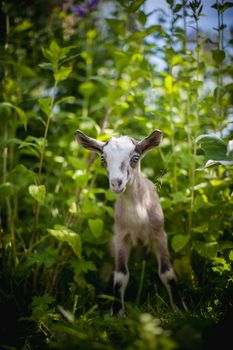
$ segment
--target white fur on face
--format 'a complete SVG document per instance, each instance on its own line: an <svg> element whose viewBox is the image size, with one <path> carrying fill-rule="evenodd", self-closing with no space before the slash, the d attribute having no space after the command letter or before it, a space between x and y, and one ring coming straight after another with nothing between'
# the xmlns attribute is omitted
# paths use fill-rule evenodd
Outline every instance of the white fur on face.
<svg viewBox="0 0 233 350"><path fill-rule="evenodd" d="M110 139L107 145L103 149L106 162L107 162L107 168L109 176L109 181L110 187L113 191L117 192L121 192L125 190L130 173L130 160L135 148L135 146L131 139L127 136L122 136L118 138L114 137ZM111 181L118 180L122 181L121 185L117 188L112 186Z"/></svg>

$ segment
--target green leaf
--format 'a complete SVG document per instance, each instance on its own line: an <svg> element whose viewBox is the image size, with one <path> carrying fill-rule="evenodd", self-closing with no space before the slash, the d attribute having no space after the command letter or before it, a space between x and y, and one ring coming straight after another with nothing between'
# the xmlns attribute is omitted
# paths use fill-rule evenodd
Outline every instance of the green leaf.
<svg viewBox="0 0 233 350"><path fill-rule="evenodd" d="M228 9L233 7L233 2L226 2L224 3L223 4L223 12L227 10Z"/></svg>
<svg viewBox="0 0 233 350"><path fill-rule="evenodd" d="M173 236L171 244L173 249L176 253L183 249L186 246L190 239L190 236L188 235L176 234L178 235Z"/></svg>
<svg viewBox="0 0 233 350"><path fill-rule="evenodd" d="M16 106L11 103L7 102L4 102L0 103L0 109L3 108L13 108L11 109L15 110L19 117L21 121L24 126L25 129L27 129L27 117L24 111L20 108Z"/></svg>
<svg viewBox="0 0 233 350"><path fill-rule="evenodd" d="M74 269L75 269L75 273L78 274L83 273L87 273L89 271L96 271L97 269L95 265L92 261L83 261L85 260L78 261L76 260L71 263L71 264Z"/></svg>
<svg viewBox="0 0 233 350"><path fill-rule="evenodd" d="M211 134L213 135L203 135L199 136L196 140L196 142L200 144L200 146L204 152L205 154L205 159L207 162L204 167L210 167L208 166L219 164L219 163L225 165L233 165L233 155L227 150L227 146L222 139L221 139L215 135Z"/></svg>
<svg viewBox="0 0 233 350"><path fill-rule="evenodd" d="M51 98L49 97L44 98L39 99L39 102L38 100L41 110L48 116L49 116L51 112Z"/></svg>
<svg viewBox="0 0 233 350"><path fill-rule="evenodd" d="M78 258L81 258L81 254L82 248L81 239L79 235L79 234L64 226L60 225L56 225L55 224L54 229L48 229L48 232L54 237L59 240L59 241L68 243L73 250L75 254Z"/></svg>
<svg viewBox="0 0 233 350"><path fill-rule="evenodd" d="M125 34L126 24L125 20L110 18L105 20L107 21L107 22L110 26L116 33L120 35L124 35Z"/></svg>
<svg viewBox="0 0 233 350"><path fill-rule="evenodd" d="M180 10L183 6L183 4L176 4L175 8L174 9L174 13L176 13L180 11Z"/></svg>
<svg viewBox="0 0 233 350"><path fill-rule="evenodd" d="M173 89L173 79L171 75L167 75L165 79L164 84L165 91L169 94L171 94Z"/></svg>
<svg viewBox="0 0 233 350"><path fill-rule="evenodd" d="M54 71L54 67L52 63L46 62L41 62L43 63L39 64L39 67L46 70Z"/></svg>
<svg viewBox="0 0 233 350"><path fill-rule="evenodd" d="M207 242L201 242L195 243L193 247L197 252L197 253L203 257L208 258L212 258L216 256L218 249L218 244L215 240L215 242L211 242L205 243Z"/></svg>
<svg viewBox="0 0 233 350"><path fill-rule="evenodd" d="M49 49L49 50L54 57L58 56L58 55L60 52L60 48L56 41L53 40L50 44Z"/></svg>
<svg viewBox="0 0 233 350"><path fill-rule="evenodd" d="M98 82L106 87L109 87L109 80L105 78L98 76L92 76L91 75L90 80L93 80Z"/></svg>
<svg viewBox="0 0 233 350"><path fill-rule="evenodd" d="M134 12L138 10L141 6L142 5L144 4L145 0L133 0L130 5L129 5L127 9L129 13L130 12Z"/></svg>
<svg viewBox="0 0 233 350"><path fill-rule="evenodd" d="M42 51L43 56L49 60L53 65L55 68L56 66L56 58L54 56L48 49L43 48L41 49Z"/></svg>
<svg viewBox="0 0 233 350"><path fill-rule="evenodd" d="M222 63L225 57L225 52L222 50L214 50L213 52L212 50L212 55L214 60L218 65Z"/></svg>
<svg viewBox="0 0 233 350"><path fill-rule="evenodd" d="M66 79L69 75L71 73L72 69L71 67L60 67L58 71L54 73L54 77L57 84L62 81Z"/></svg>
<svg viewBox="0 0 233 350"><path fill-rule="evenodd" d="M41 204L44 204L46 192L46 189L44 185L36 186L38 185L30 185L28 189L29 192L32 197Z"/></svg>
<svg viewBox="0 0 233 350"><path fill-rule="evenodd" d="M88 220L88 224L94 237L97 238L98 238L102 235L103 231L104 223L102 219L96 218L98 219L90 219Z"/></svg>
<svg viewBox="0 0 233 350"><path fill-rule="evenodd" d="M10 182L17 186L19 189L23 189L29 185L30 183L34 182L36 178L36 174L31 170L30 170L27 168L22 164L17 164L14 169L10 171L8 178L9 178Z"/></svg>
<svg viewBox="0 0 233 350"><path fill-rule="evenodd" d="M14 195L17 191L17 186L16 186L13 184L9 182L5 182L1 184L0 185L0 197L4 199L9 196Z"/></svg>
<svg viewBox="0 0 233 350"><path fill-rule="evenodd" d="M96 90L94 83L91 82L91 81L87 81L85 82L81 84L80 83L79 89L80 93L84 96L89 96L93 95Z"/></svg>
<svg viewBox="0 0 233 350"><path fill-rule="evenodd" d="M232 262L233 260L233 250L231 250L229 254L229 258Z"/></svg>
<svg viewBox="0 0 233 350"><path fill-rule="evenodd" d="M174 204L181 203L185 203L189 201L189 197L188 199L187 197L183 192L179 191L180 192L174 192L176 193L172 194L172 199L173 197L172 202Z"/></svg>
<svg viewBox="0 0 233 350"><path fill-rule="evenodd" d="M66 103L75 103L76 99L74 96L66 96L61 98L55 102L55 105L58 105L65 102Z"/></svg>
<svg viewBox="0 0 233 350"><path fill-rule="evenodd" d="M32 23L30 21L26 20L24 20L24 21L16 26L15 29L16 32L20 32L28 29L32 27Z"/></svg>

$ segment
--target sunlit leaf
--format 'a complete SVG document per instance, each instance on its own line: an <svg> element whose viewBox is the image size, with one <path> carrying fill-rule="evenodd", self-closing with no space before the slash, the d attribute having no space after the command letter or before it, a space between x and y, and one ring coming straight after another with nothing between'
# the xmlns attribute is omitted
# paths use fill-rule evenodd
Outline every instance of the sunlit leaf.
<svg viewBox="0 0 233 350"><path fill-rule="evenodd" d="M96 218L98 219L90 219L88 220L88 224L94 237L97 238L98 238L102 235L103 231L104 223L102 219Z"/></svg>
<svg viewBox="0 0 233 350"><path fill-rule="evenodd" d="M186 246L190 239L190 236L188 235L176 234L178 235L173 236L171 244L173 249L175 252L179 252L181 250Z"/></svg>
<svg viewBox="0 0 233 350"><path fill-rule="evenodd" d="M39 99L39 102L38 100L41 110L48 116L49 116L51 112L51 98L49 97L44 98Z"/></svg>
<svg viewBox="0 0 233 350"><path fill-rule="evenodd" d="M54 73L54 77L57 84L62 81L66 79L67 79L70 74L72 70L72 68L70 67L60 67L58 71Z"/></svg>
<svg viewBox="0 0 233 350"><path fill-rule="evenodd" d="M14 30L17 32L20 32L28 29L32 27L32 23L30 21L26 20L24 20L24 21L16 26Z"/></svg>
<svg viewBox="0 0 233 350"><path fill-rule="evenodd" d="M218 243L216 242L208 242L210 243L202 242L196 242L193 246L193 247L198 253L200 255L203 257L207 258L211 258L216 256L218 249Z"/></svg>
<svg viewBox="0 0 233 350"><path fill-rule="evenodd" d="M29 192L32 197L41 204L44 204L45 200L46 190L45 185L38 185L40 186L34 185L30 185L28 189Z"/></svg>
<svg viewBox="0 0 233 350"><path fill-rule="evenodd" d="M96 89L94 84L90 81L87 81L85 82L81 84L80 83L79 89L80 93L85 96L89 96L93 95Z"/></svg>
<svg viewBox="0 0 233 350"><path fill-rule="evenodd" d="M79 234L64 226L60 225L56 225L55 224L54 229L48 229L48 232L57 239L62 242L65 242L69 244L78 258L81 258L82 247L81 240Z"/></svg>

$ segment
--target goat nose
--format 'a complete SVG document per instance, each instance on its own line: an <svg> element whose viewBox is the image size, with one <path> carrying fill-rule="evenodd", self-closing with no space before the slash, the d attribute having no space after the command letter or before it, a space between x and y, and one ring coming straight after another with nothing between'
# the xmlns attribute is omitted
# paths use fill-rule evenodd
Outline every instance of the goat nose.
<svg viewBox="0 0 233 350"><path fill-rule="evenodd" d="M122 180L118 179L113 179L112 181L111 179L111 184L113 188L120 187L122 184Z"/></svg>

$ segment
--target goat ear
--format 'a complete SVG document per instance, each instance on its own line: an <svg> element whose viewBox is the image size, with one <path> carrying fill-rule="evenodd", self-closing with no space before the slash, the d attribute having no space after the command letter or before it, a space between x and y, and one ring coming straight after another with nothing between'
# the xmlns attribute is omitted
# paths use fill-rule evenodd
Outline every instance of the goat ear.
<svg viewBox="0 0 233 350"><path fill-rule="evenodd" d="M103 150L103 145L104 147L105 143L97 140L86 135L82 132L79 130L78 129L75 133L75 135L79 144L83 147L89 150L102 154Z"/></svg>
<svg viewBox="0 0 233 350"><path fill-rule="evenodd" d="M151 134L142 140L138 142L136 146L136 150L139 154L143 155L146 152L153 148L158 146L161 143L162 139L162 132L159 130L154 130Z"/></svg>

